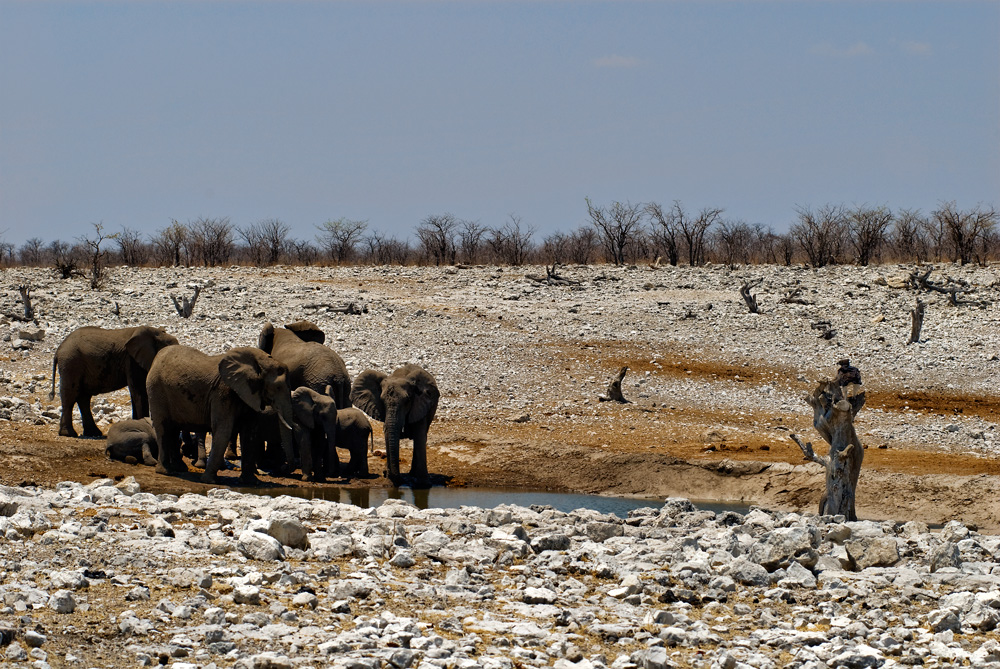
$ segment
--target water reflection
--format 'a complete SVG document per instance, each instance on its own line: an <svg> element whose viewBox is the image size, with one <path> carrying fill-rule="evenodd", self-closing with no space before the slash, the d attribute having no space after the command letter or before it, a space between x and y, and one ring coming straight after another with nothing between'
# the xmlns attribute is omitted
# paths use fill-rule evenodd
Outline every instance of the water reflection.
<svg viewBox="0 0 1000 669"><path fill-rule="evenodd" d="M463 506L491 508L504 504L511 504L527 507L534 505L551 506L557 510L566 512L581 508L627 517L629 510L648 507L657 508L663 506L663 499L616 497L518 489L490 488L456 488L436 487L425 489L399 488L351 488L326 486L313 488L262 488L240 490L247 493L272 496L285 495L310 499L319 499L350 504L364 508L377 507L387 499L403 500L421 509L434 508L457 508ZM734 511L745 515L751 506L743 503L701 502L693 502L698 508L715 512Z"/></svg>

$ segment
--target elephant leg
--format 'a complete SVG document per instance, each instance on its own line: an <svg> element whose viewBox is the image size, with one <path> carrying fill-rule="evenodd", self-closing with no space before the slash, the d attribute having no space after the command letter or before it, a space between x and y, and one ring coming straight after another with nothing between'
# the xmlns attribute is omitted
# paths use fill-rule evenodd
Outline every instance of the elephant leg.
<svg viewBox="0 0 1000 669"><path fill-rule="evenodd" d="M322 457L323 465L320 471L321 475L331 476L336 478L340 478L344 475L337 451L338 436L335 430L332 436L326 434L325 429L317 428L314 443Z"/></svg>
<svg viewBox="0 0 1000 669"><path fill-rule="evenodd" d="M202 476L202 481L206 483L211 483L215 482L217 478L217 474L223 463L225 451L230 442L233 432L233 420L229 418L226 422L213 426L212 433L212 443L204 472Z"/></svg>
<svg viewBox="0 0 1000 669"><path fill-rule="evenodd" d="M148 466L156 466L158 463L157 456L153 451L156 445L150 438L143 439L142 447L142 451L141 451L143 463Z"/></svg>
<svg viewBox="0 0 1000 669"><path fill-rule="evenodd" d="M196 441L196 446L195 444L197 458L193 466L200 468L205 469L207 465L206 433L202 432L193 433L193 436Z"/></svg>
<svg viewBox="0 0 1000 669"><path fill-rule="evenodd" d="M427 466L426 453L427 434L429 426L425 420L424 422L410 426L410 432L412 436L413 446L413 451L410 474L415 480L421 483L425 483L429 481Z"/></svg>
<svg viewBox="0 0 1000 669"><path fill-rule="evenodd" d="M91 396L82 396L78 398L77 402L81 415L81 420L83 428L83 437L99 438L104 436L102 432L96 424L91 411Z"/></svg>
<svg viewBox="0 0 1000 669"><path fill-rule="evenodd" d="M73 408L76 403L76 391L72 384L67 382L65 376L61 375L60 388L61 411L59 435L69 437L77 437L78 435L73 426Z"/></svg>
<svg viewBox="0 0 1000 669"><path fill-rule="evenodd" d="M368 460L368 435L362 434L360 439L350 444L349 448L350 452L350 459L349 468L359 477L369 477Z"/></svg>
<svg viewBox="0 0 1000 669"><path fill-rule="evenodd" d="M316 470L317 463L314 462L313 451L313 440L311 432L307 431L299 431L297 428L294 437L300 463L303 481L312 481L316 480Z"/></svg>
<svg viewBox="0 0 1000 669"><path fill-rule="evenodd" d="M174 426L165 421L154 425L158 447L158 460L156 466L156 473L167 474L174 472L186 472L187 468L180 456L180 431Z"/></svg>
<svg viewBox="0 0 1000 669"><path fill-rule="evenodd" d="M259 484L260 480L257 476L257 456L261 449L262 441L259 431L253 428L244 428L239 431L239 435L241 458L241 472L239 477L241 484L250 486Z"/></svg>

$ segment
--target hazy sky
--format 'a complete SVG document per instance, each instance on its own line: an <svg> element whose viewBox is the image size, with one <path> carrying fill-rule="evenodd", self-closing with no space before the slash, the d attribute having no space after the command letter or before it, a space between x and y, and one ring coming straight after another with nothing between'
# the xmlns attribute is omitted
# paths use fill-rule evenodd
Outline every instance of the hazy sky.
<svg viewBox="0 0 1000 669"><path fill-rule="evenodd" d="M317 224L340 217L368 220L370 226L405 238L426 215L445 212L495 226L514 212L542 235L586 223L585 196L597 203L681 200L689 209L721 205L729 217L786 230L797 205L870 203L930 210L941 200L1000 205L1000 2L555 2L336 2L66 2L0 0L0 230L15 245L30 237L73 240L101 221L110 232L125 226L153 232L176 220L227 216L238 226L278 217L300 238L312 238Z"/></svg>

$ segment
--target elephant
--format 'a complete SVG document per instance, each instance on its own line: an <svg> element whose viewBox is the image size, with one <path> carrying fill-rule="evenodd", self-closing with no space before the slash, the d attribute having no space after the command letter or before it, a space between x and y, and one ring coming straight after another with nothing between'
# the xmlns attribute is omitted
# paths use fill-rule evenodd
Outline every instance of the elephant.
<svg viewBox="0 0 1000 669"><path fill-rule="evenodd" d="M331 388L327 385L325 393L319 393L305 385L295 389L292 393L295 441L300 461L304 481L323 481L327 474L339 475L339 459L336 451L338 410L335 399L330 395Z"/></svg>
<svg viewBox="0 0 1000 669"><path fill-rule="evenodd" d="M238 431L242 447L241 480L244 484L257 483L256 466L260 437L259 414L274 412L281 426L281 442L288 461L293 460L292 410L287 367L254 347L235 347L222 355L210 356L194 348L180 345L168 348L155 357L147 378L150 413L160 451L156 470L159 474L188 470L180 455L179 430L212 432L212 444L201 480L208 483L214 482L232 435Z"/></svg>
<svg viewBox="0 0 1000 669"><path fill-rule="evenodd" d="M105 452L109 458L132 463L141 462L148 466L155 466L157 462L158 448L151 420L147 417L138 419L125 420L114 423L108 430Z"/></svg>
<svg viewBox="0 0 1000 669"><path fill-rule="evenodd" d="M104 436L93 419L90 402L94 395L111 392L127 386L131 397L132 419L138 419L149 415L145 376L158 352L169 346L178 345L178 340L160 327L143 326L109 330L93 326L85 326L72 331L57 348L53 358L51 400L55 397L55 380L57 369L60 379L61 414L59 436L77 437L72 420L73 404L79 407L85 437L98 438Z"/></svg>
<svg viewBox="0 0 1000 669"><path fill-rule="evenodd" d="M343 359L332 349L324 345L325 333L314 323L307 321L298 321L277 329L270 323L265 324L259 336L258 347L288 367L290 388L305 386L323 394L327 386L331 387L338 408L350 407L351 380Z"/></svg>
<svg viewBox="0 0 1000 669"><path fill-rule="evenodd" d="M149 417L138 419L132 419L115 422L108 430L105 452L109 458L134 464L140 462L148 466L157 465L158 449L155 432ZM183 442L183 455L195 460L200 447L203 453L205 439L205 432L195 434L184 431L181 435Z"/></svg>
<svg viewBox="0 0 1000 669"><path fill-rule="evenodd" d="M351 407L337 411L337 432L336 443L337 447L349 450L350 458L347 468L347 474L362 478L369 477L368 459L369 441L374 447L372 426L364 413L356 408Z"/></svg>
<svg viewBox="0 0 1000 669"><path fill-rule="evenodd" d="M414 364L405 364L388 375L375 370L366 370L357 376L352 386L351 399L354 404L372 418L383 423L387 458L388 477L395 485L401 480L399 464L399 440L405 437L413 440L413 452L410 475L423 485L428 482L426 451L427 433L436 411L439 398L439 391L434 377L424 369Z"/></svg>

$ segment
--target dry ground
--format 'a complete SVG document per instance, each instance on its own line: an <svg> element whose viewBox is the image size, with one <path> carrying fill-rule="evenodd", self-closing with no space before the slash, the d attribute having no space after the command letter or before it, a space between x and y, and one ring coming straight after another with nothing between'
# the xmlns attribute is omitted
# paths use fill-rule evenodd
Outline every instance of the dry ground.
<svg viewBox="0 0 1000 669"><path fill-rule="evenodd" d="M541 403L526 410L527 421L471 412L465 419L441 418L431 428L429 461L438 483L455 486L516 487L656 498L675 495L699 499L746 501L792 510L814 511L823 487L821 468L803 462L801 452L788 436L792 431L813 438L807 406L798 414L736 415L707 407L658 405L641 400L625 405L606 403L567 407L563 402ZM999 461L968 454L936 452L919 443L885 445L864 435L864 410L857 423L866 451L859 492L859 515L869 518L917 519L936 524L955 518L984 529L1000 529L995 491L1000 471ZM0 452L6 465L0 471L0 482L9 485L51 485L62 480L88 481L100 477L121 478L134 474L146 491L175 493L206 490L194 471L186 477L159 476L151 468L110 461L103 454L104 441L58 437L54 426L38 426L0 421ZM610 378L621 364L635 372L753 383L789 377L789 370L727 364L686 355L661 356L650 365L650 352L618 342L575 343L572 361L557 362L567 380L576 372L600 370ZM909 420L919 421L922 416L961 413L993 418L1000 406L1000 397L915 393L897 388L870 388L866 409L906 413ZM382 477L330 485L387 486ZM264 478L267 485L305 485L296 479ZM381 473L385 463L372 455L370 470Z"/></svg>

